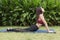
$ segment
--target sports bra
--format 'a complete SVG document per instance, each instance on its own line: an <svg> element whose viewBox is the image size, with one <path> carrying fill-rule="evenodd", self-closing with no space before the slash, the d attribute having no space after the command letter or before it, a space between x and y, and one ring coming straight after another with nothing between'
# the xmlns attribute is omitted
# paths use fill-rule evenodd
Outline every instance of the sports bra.
<svg viewBox="0 0 60 40"><path fill-rule="evenodd" d="M37 20L37 23L44 24L42 20Z"/></svg>

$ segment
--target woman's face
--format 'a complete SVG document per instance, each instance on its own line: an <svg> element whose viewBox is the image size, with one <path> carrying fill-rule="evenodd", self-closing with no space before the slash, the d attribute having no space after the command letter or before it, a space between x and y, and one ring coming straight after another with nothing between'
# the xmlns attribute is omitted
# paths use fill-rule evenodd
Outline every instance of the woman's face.
<svg viewBox="0 0 60 40"><path fill-rule="evenodd" d="M46 11L41 7L42 12L44 13Z"/></svg>

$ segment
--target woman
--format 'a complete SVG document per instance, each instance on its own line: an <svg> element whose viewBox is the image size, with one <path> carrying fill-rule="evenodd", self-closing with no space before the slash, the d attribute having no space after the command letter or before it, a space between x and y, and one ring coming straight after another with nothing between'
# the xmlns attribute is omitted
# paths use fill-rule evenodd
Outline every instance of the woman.
<svg viewBox="0 0 60 40"><path fill-rule="evenodd" d="M43 15L45 11L42 7L38 7L36 10L37 18L37 22L36 20L37 23L36 24L38 28L42 25L44 24L46 28L48 31L48 32L52 32L54 31L50 31L48 27L48 25L45 19L44 20L44 15Z"/></svg>
<svg viewBox="0 0 60 40"><path fill-rule="evenodd" d="M14 29L12 28L7 29L7 31L11 32L9 31L16 32L33 32L38 30L40 26L44 24L46 28L48 31L49 32L53 32L49 30L47 23L44 18L43 13L44 15L44 9L42 7L38 7L37 9L36 7L36 14L37 16L36 25L32 25L31 27L23 29L17 28Z"/></svg>

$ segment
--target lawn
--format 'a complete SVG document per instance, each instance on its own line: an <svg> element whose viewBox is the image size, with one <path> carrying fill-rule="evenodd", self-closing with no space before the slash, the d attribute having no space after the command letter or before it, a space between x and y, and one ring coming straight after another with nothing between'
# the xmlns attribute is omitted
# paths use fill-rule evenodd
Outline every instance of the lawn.
<svg viewBox="0 0 60 40"><path fill-rule="evenodd" d="M53 28L56 32L56 34L52 33L23 33L17 32L19 33L13 32L0 32L0 40L60 40L60 27L59 26L56 26L52 27L49 28ZM8 27L1 27L0 25L0 29L6 28L10 28ZM44 27L41 27L41 29L44 29Z"/></svg>

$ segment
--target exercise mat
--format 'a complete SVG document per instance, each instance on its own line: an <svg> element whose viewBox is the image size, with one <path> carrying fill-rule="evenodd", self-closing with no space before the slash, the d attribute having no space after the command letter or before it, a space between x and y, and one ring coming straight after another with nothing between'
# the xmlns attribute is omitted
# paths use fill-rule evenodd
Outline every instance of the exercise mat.
<svg viewBox="0 0 60 40"><path fill-rule="evenodd" d="M47 30L43 30L39 29L39 30L32 32L35 33L55 33L57 32L53 29L51 29L49 30L54 32L48 32ZM7 29L3 29L1 30L0 31L1 32L8 32ZM13 30L13 32L14 32L14 31ZM27 32L27 31L26 30L26 32Z"/></svg>

